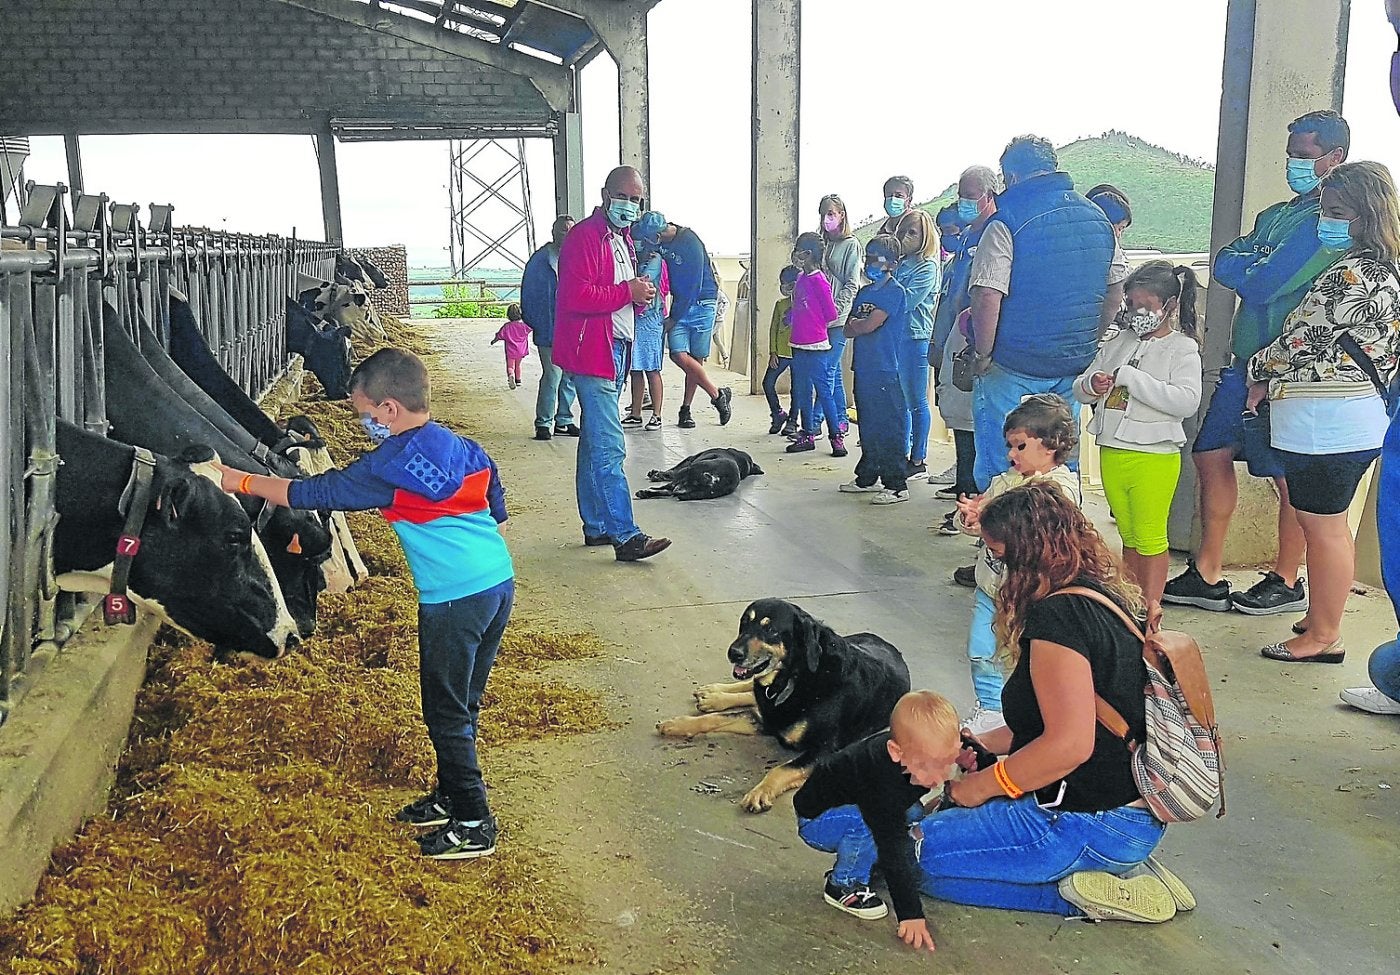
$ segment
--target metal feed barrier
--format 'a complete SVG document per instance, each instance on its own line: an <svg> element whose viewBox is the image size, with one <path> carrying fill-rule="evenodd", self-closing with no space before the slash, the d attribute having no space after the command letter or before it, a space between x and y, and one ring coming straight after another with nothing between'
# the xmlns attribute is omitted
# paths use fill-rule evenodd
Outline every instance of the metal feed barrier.
<svg viewBox="0 0 1400 975"><path fill-rule="evenodd" d="M106 195L78 195L70 210L67 187L28 184L18 226L0 226L0 432L0 590L6 594L0 625L0 723L42 665L74 631L91 604L57 594L51 560L57 456L55 416L102 434L107 432L103 368L104 302L117 311L106 327L125 328L134 338L141 319L169 342L169 290L176 289L188 297L204 335L223 367L254 398L260 397L286 369L285 299L292 296L298 272L331 281L338 247L275 236L253 236L171 226L172 206L151 205L145 227L138 204L112 204Z"/></svg>

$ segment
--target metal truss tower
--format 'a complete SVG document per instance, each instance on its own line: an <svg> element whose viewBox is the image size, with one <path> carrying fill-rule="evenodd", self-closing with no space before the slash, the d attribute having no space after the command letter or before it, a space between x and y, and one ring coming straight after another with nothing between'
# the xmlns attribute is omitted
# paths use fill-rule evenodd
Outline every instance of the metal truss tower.
<svg viewBox="0 0 1400 975"><path fill-rule="evenodd" d="M536 246L531 207L530 186L523 139L479 139L467 141L451 140L449 144L450 263L453 277L462 277L495 256L489 266L523 268Z"/></svg>

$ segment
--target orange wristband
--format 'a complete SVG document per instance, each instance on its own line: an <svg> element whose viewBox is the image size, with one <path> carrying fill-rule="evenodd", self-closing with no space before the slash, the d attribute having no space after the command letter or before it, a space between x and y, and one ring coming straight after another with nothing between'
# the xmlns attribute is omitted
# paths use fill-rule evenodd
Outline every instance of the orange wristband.
<svg viewBox="0 0 1400 975"><path fill-rule="evenodd" d="M246 473L240 481L238 488L239 493L247 494L251 493L251 482L254 475L250 473Z"/></svg>
<svg viewBox="0 0 1400 975"><path fill-rule="evenodd" d="M995 763L993 767L993 772L995 780L1009 798L1017 799L1024 795L1024 791L1012 781L1005 767L1005 761Z"/></svg>

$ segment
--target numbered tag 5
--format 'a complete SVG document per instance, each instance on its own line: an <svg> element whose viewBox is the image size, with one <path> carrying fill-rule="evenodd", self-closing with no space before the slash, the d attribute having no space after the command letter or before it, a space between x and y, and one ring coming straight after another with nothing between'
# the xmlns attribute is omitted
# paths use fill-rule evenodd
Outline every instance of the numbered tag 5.
<svg viewBox="0 0 1400 975"><path fill-rule="evenodd" d="M130 597L124 594L110 593L103 598L103 610L104 620L107 625L126 624L134 624L136 620L136 608Z"/></svg>

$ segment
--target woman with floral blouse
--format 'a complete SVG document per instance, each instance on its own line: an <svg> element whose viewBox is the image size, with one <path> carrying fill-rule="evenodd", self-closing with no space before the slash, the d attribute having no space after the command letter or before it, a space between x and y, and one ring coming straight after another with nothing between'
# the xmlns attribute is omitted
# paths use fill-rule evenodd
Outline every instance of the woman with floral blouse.
<svg viewBox="0 0 1400 975"><path fill-rule="evenodd" d="M1340 629L1345 602L1354 577L1354 546L1346 515L1363 475L1378 455L1388 426L1388 401L1400 351L1400 210L1391 174L1383 164L1363 161L1338 166L1323 180L1318 234L1325 246L1346 249L1343 257L1319 276L1296 309L1286 319L1282 335L1248 360L1248 377L1252 384L1247 409L1251 412L1268 396L1272 444L1282 456L1290 496L1306 538L1310 609L1293 627L1294 638L1262 648L1265 658L1287 662L1341 663L1345 652Z"/></svg>

